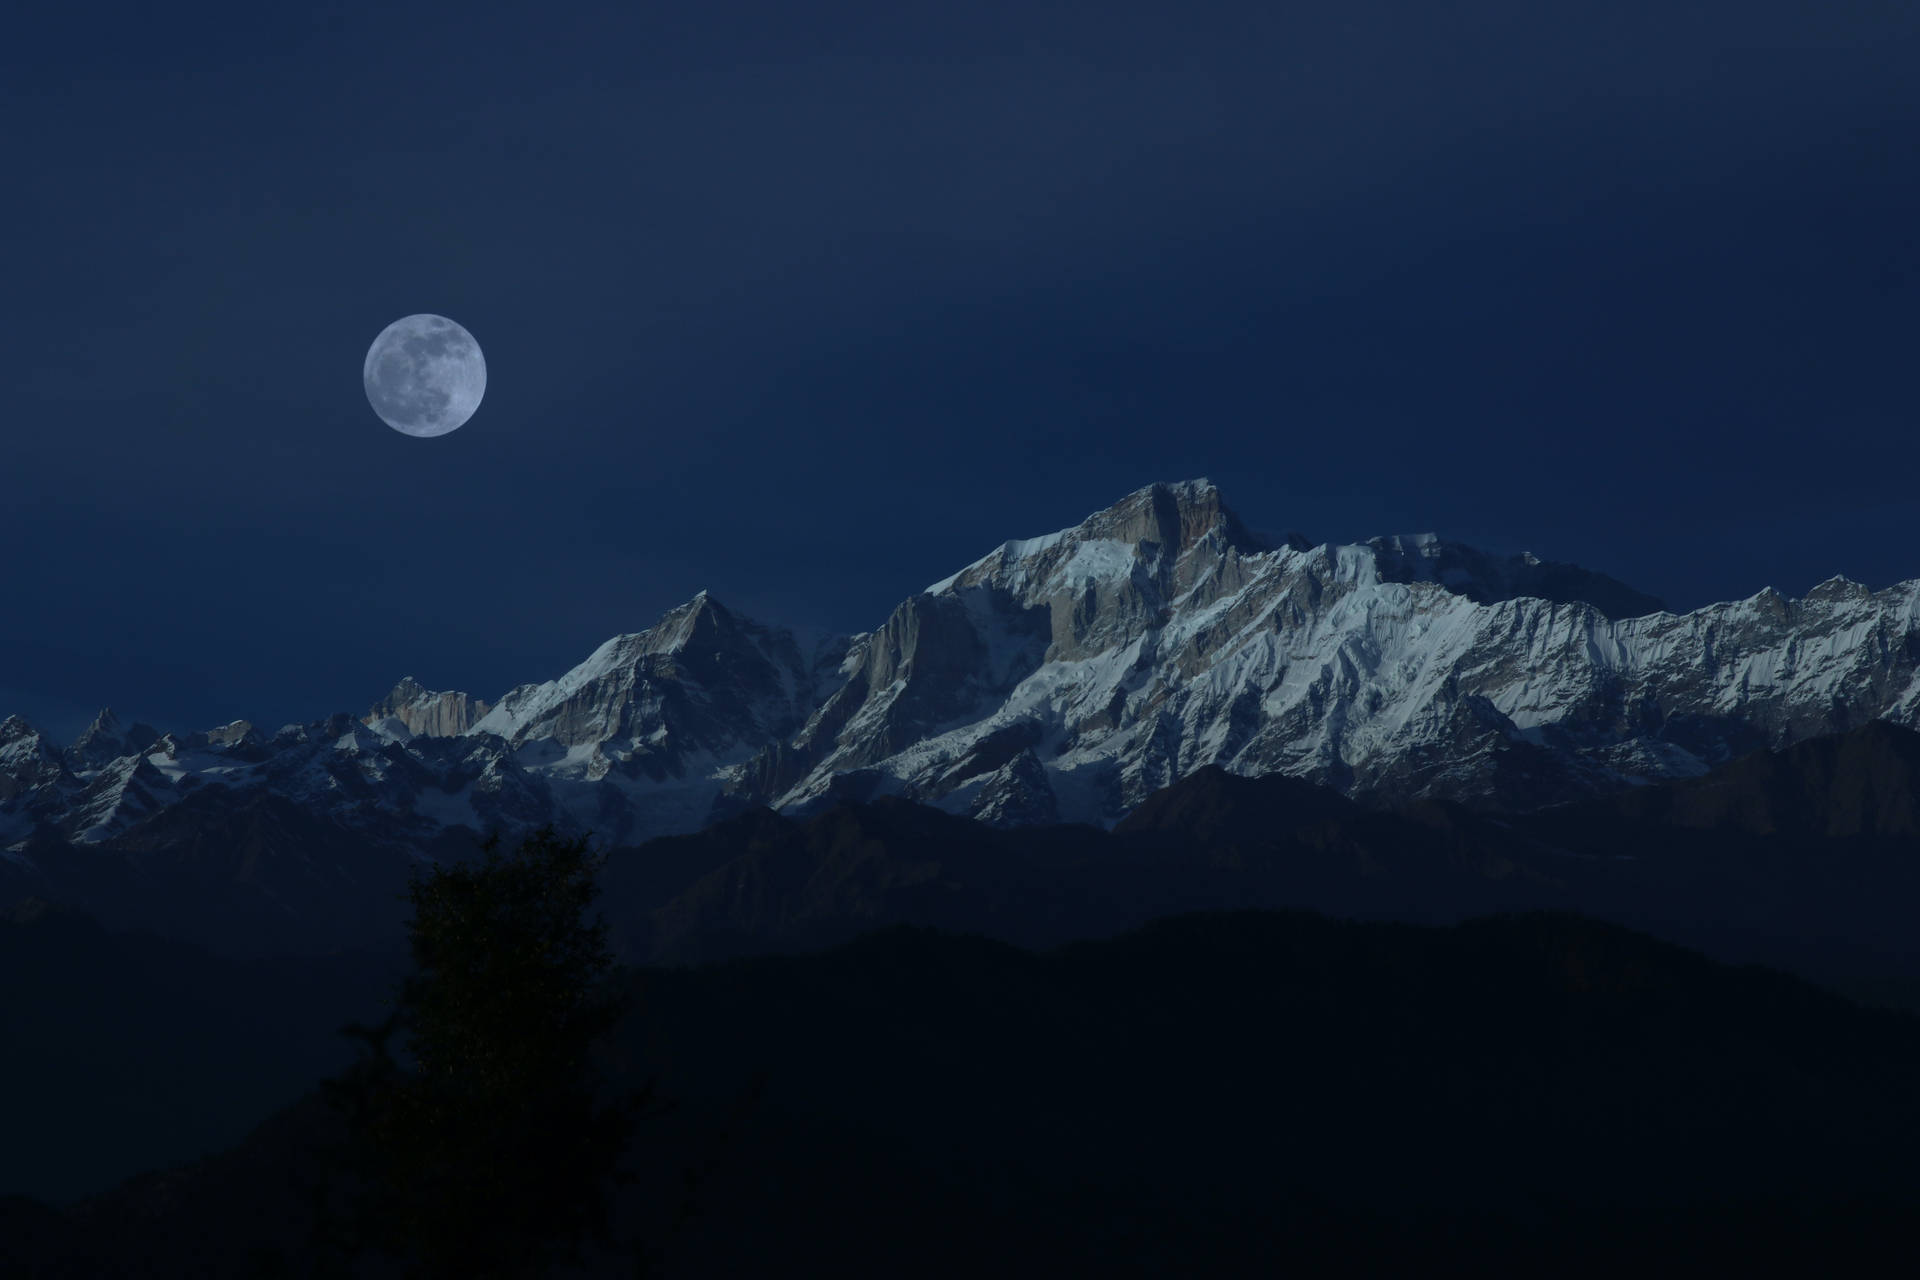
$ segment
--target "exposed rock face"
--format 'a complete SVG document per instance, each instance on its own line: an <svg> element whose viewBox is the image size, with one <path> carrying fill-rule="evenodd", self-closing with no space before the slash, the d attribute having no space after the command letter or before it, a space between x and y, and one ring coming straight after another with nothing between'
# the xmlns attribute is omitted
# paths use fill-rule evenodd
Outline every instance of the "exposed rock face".
<svg viewBox="0 0 1920 1280"><path fill-rule="evenodd" d="M222 748L259 744L262 740L250 721L237 720L225 725L204 731L203 738L207 745Z"/></svg>
<svg viewBox="0 0 1920 1280"><path fill-rule="evenodd" d="M489 710L489 705L462 692L437 692L428 690L410 676L404 678L361 719L370 726L385 722L397 723L408 736L451 737L466 734Z"/></svg>

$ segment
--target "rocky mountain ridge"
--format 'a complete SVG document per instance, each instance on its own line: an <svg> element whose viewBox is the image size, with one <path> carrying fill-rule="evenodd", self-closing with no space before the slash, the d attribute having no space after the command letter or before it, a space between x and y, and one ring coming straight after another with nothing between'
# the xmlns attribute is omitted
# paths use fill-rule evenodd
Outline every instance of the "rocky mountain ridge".
<svg viewBox="0 0 1920 1280"><path fill-rule="evenodd" d="M1287 774L1385 804L1435 798L1484 809L1521 810L1701 773L1735 757L1884 719L1910 727L1920 720L1920 580L1876 592L1836 577L1794 600L1772 590L1678 615L1608 576L1528 556L1496 557L1425 534L1342 546L1252 533L1208 481L1147 486L1068 530L1004 544L902 602L876 630L805 646L790 631L749 620L704 592L642 631L610 639L571 672L485 700L404 680L360 717L342 714L265 735L244 721L197 733L165 734L103 716L70 748L53 743L16 716L0 724L0 852L19 878L64 849L149 850L189 799L197 812L272 794L326 827L414 855L449 834L553 823L627 845L760 806L801 814L839 800L899 796L1007 827L1063 821L1112 826L1154 791L1211 764L1241 775Z"/></svg>

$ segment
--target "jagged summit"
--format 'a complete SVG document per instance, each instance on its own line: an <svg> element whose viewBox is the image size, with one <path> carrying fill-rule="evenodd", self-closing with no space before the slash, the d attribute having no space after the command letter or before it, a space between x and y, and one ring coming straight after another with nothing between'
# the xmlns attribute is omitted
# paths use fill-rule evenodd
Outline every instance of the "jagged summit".
<svg viewBox="0 0 1920 1280"><path fill-rule="evenodd" d="M36 790L60 783L68 775L62 760L42 733L18 715L8 715L0 724L0 808ZM0 833L22 824L7 823L4 811L0 811Z"/></svg>
<svg viewBox="0 0 1920 1280"><path fill-rule="evenodd" d="M102 708L88 728L82 732L69 749L68 753L80 768L89 765L98 766L146 748L160 737L159 731L143 723L137 723L129 728L123 726L110 708Z"/></svg>
<svg viewBox="0 0 1920 1280"><path fill-rule="evenodd" d="M805 653L791 631L767 626L738 613L703 591L643 631L614 637L559 679L517 687L470 728L469 735L498 735L564 786L592 792L591 810L603 814L611 804L616 820L598 824L616 837L632 831L685 830L702 826L722 792L725 770L798 729L821 698L838 665L844 643Z"/></svg>
<svg viewBox="0 0 1920 1280"><path fill-rule="evenodd" d="M449 737L465 734L489 711L490 705L463 692L438 692L427 689L411 676L402 678L384 698L374 704L361 721L371 727L384 727L387 732L401 736Z"/></svg>
<svg viewBox="0 0 1920 1280"><path fill-rule="evenodd" d="M381 704L389 707L402 705L430 692L413 677L409 675L403 677L393 687Z"/></svg>
<svg viewBox="0 0 1920 1280"><path fill-rule="evenodd" d="M120 723L110 707L103 707L89 726L79 737L74 745L77 746L91 738L106 737L117 737L122 729Z"/></svg>
<svg viewBox="0 0 1920 1280"><path fill-rule="evenodd" d="M703 589L686 602L667 612L656 625L646 631L648 651L660 653L683 652L709 644L724 643L749 632L766 630L758 624L731 609Z"/></svg>
<svg viewBox="0 0 1920 1280"><path fill-rule="evenodd" d="M1204 541L1249 555L1272 549L1268 540L1252 533L1225 502L1217 487L1204 478L1170 484L1156 483L1137 490L1072 527L1039 537L1009 540L965 568L927 587L926 594L939 594L1015 573L1020 565L1035 566L1021 577L1029 579L1064 562L1112 558L1115 548L1132 547L1140 560L1173 563Z"/></svg>
<svg viewBox="0 0 1920 1280"><path fill-rule="evenodd" d="M955 574L931 584L925 591L932 595L996 581L1014 587L1037 582L1083 581L1104 567L1109 573L1130 572L1134 564L1169 569L1194 551L1231 552L1242 558L1272 553L1321 551L1338 563L1340 548L1335 544L1314 544L1301 534L1270 535L1251 531L1209 479L1147 485L1071 528L1034 538L1009 540ZM1375 537L1354 548L1371 558L1371 566L1347 565L1348 571L1366 571L1378 582L1432 582L1481 604L1525 597L1591 604L1613 619L1663 612L1663 601L1606 575L1574 565L1544 560L1528 552L1502 557L1429 533Z"/></svg>
<svg viewBox="0 0 1920 1280"><path fill-rule="evenodd" d="M1264 541L1254 536L1226 503L1218 487L1204 477L1172 484L1156 483L1135 491L1119 502L1083 522L1075 532L1084 538L1107 538L1130 543L1150 543L1181 556L1209 537L1219 544L1249 554L1270 549Z"/></svg>
<svg viewBox="0 0 1920 1280"><path fill-rule="evenodd" d="M1850 600L1872 595L1870 588L1841 574L1835 574L1809 589L1806 600Z"/></svg>

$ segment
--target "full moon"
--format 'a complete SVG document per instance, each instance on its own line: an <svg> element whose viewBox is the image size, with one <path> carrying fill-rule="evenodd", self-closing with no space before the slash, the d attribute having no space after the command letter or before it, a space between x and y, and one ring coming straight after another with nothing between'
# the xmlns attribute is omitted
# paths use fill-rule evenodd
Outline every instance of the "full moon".
<svg viewBox="0 0 1920 1280"><path fill-rule="evenodd" d="M476 411L486 390L487 373L484 358L476 341L464 327L445 317L425 313L406 316L386 327L373 342L364 361L363 378L366 395L376 414L391 428L410 436L431 437L446 434L462 426Z"/></svg>

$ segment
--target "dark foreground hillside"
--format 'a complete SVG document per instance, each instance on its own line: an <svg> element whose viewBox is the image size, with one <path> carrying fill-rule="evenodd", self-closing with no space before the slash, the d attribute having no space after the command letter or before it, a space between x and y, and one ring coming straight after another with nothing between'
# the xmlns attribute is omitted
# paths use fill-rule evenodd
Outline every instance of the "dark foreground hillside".
<svg viewBox="0 0 1920 1280"><path fill-rule="evenodd" d="M352 1049L334 1030L352 1017L375 1015L406 965L403 954L344 954L322 960L290 957L241 961L211 955L183 942L108 930L77 912L35 902L0 914L0 1094L9 1108L0 1150L0 1195L25 1192L59 1201L93 1192L128 1174L234 1144L263 1116L313 1088L318 1079L352 1061Z"/></svg>
<svg viewBox="0 0 1920 1280"><path fill-rule="evenodd" d="M612 1056L631 1074L656 1073L677 1107L642 1129L626 1224L666 1243L664 1275L1196 1275L1461 1264L1504 1274L1607 1272L1626 1264L1720 1272L1743 1265L1827 1267L1903 1239L1920 1206L1920 1019L1858 1006L1777 972L1729 968L1625 929L1557 913L1504 916L1447 928L1340 922L1305 913L1195 914L1043 954L919 929L890 929L822 954L639 973L642 1003ZM0 1210L13 1261L38 1276L301 1274L299 1204L286 1189L325 1120L311 1102L275 1117L237 1151L59 1212L15 1200ZM686 1169L701 1169L685 1224L673 1233Z"/></svg>
<svg viewBox="0 0 1920 1280"><path fill-rule="evenodd" d="M697 833L612 851L602 875L605 917L628 963L657 966L816 950L892 925L910 923L1042 949L1115 934L1179 912L1277 908L1434 924L1517 909L1569 910L1628 924L1726 960L1767 962L1873 1001L1920 1009L1920 934L1912 926L1920 892L1920 735L1879 723L1776 753L1760 753L1688 782L1646 787L1590 803L1500 818L1436 805L1381 811L1296 779L1202 770L1155 794L1112 833L1081 827L999 829L893 797L798 817L751 810ZM342 1064L348 1049L332 1030L354 1013L370 1017L400 963L351 954L221 958L172 940L102 930L71 910L35 906L0 921L0 1096L24 1100L0 1149L0 1189L59 1200L104 1189L132 1173L217 1149ZM391 948L402 946L398 867L359 885L369 921L384 913ZM275 827L254 832L241 860L296 852ZM220 873L218 829L195 864Z"/></svg>

